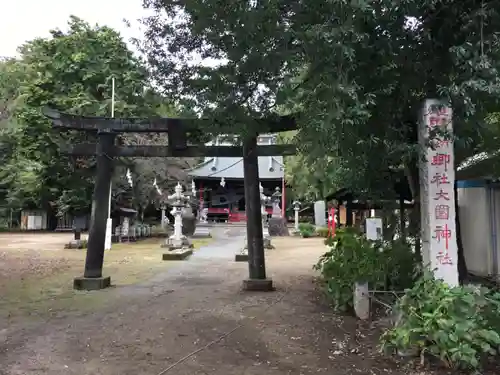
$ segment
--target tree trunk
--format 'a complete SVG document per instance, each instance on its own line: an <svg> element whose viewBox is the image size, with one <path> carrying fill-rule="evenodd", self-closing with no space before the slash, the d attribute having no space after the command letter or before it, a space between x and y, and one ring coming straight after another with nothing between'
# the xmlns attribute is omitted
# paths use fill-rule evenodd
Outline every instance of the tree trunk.
<svg viewBox="0 0 500 375"><path fill-rule="evenodd" d="M414 205L410 214L410 222L409 235L415 239L415 252L418 262L422 264L421 239L421 225L420 194L420 187L418 157L414 157L409 165L406 165L405 172L411 192Z"/></svg>
<svg viewBox="0 0 500 375"><path fill-rule="evenodd" d="M399 222L400 238L403 243L406 243L406 216L404 203L404 199L401 195L399 198Z"/></svg>
<svg viewBox="0 0 500 375"><path fill-rule="evenodd" d="M461 228L460 223L459 212L457 184L455 182L454 186L455 202L454 201L455 207L455 220L456 228L457 250L457 255L458 259L457 260L458 264L457 264L459 276L459 282L462 284L467 278L468 272L464 254L464 250L461 235Z"/></svg>
<svg viewBox="0 0 500 375"><path fill-rule="evenodd" d="M421 247L420 234L421 236L420 229L421 222L420 213L420 202L416 201L413 208L411 210L410 215L409 236L415 239L415 252L417 261L421 264L423 259L422 258Z"/></svg>

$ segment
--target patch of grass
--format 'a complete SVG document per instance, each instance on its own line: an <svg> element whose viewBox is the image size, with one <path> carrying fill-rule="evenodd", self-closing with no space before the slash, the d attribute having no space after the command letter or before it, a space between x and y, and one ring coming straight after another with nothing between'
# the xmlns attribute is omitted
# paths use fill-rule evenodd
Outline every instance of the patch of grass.
<svg viewBox="0 0 500 375"><path fill-rule="evenodd" d="M24 316L44 316L51 315L60 311L89 311L112 303L118 296L112 289L96 292L75 291L72 287L74 277L79 276L83 274L86 250L62 249L60 250L38 250L35 255L33 251L11 250L5 254L10 262L20 263L15 272L9 274L9 270L5 270L6 279L0 278L0 318L10 318ZM104 276L111 276L113 286L122 286L135 284L146 280L172 266L176 262L166 262L161 259L162 254L165 249L160 248L163 241L157 238L151 238L133 243L121 243L113 244L111 250L105 252L103 272ZM211 239L192 240L195 250L209 243Z"/></svg>

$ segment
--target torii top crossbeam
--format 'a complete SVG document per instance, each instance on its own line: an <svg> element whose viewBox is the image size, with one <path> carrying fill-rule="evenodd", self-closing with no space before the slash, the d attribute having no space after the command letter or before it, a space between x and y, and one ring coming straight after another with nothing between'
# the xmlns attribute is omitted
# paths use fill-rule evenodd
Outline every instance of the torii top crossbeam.
<svg viewBox="0 0 500 375"><path fill-rule="evenodd" d="M212 124L214 120L206 119L168 118L115 118L84 116L76 115L60 112L51 108L44 108L43 112L45 116L51 119L53 124L54 128L88 131L125 132L134 132L141 133L148 132L157 133L182 130L187 131L206 129L208 124ZM296 129L296 124L294 116L274 116L268 118L260 119L256 119L255 122L258 126L258 133L268 132L274 133Z"/></svg>

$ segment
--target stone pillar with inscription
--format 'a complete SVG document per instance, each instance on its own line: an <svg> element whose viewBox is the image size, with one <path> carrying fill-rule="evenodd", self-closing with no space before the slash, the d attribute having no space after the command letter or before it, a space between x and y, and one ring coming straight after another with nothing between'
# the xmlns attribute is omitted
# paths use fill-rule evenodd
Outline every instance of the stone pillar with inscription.
<svg viewBox="0 0 500 375"><path fill-rule="evenodd" d="M419 141L423 155L420 165L421 234L423 263L433 271L436 277L443 280L450 286L458 286L458 257L455 218L455 199L454 188L455 178L452 109L446 101L434 99L427 99L423 107L419 135Z"/></svg>

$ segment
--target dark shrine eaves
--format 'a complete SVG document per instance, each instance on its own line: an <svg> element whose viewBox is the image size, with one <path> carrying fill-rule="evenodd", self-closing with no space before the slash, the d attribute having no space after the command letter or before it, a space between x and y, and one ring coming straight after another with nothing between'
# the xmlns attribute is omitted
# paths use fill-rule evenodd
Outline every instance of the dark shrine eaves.
<svg viewBox="0 0 500 375"><path fill-rule="evenodd" d="M100 117L82 116L70 114L58 111L51 108L43 108L43 114L51 120L54 128L98 132L114 132L118 133L129 132L133 132L142 133L147 132L156 133L167 132L174 129L179 130L180 128L186 131L200 130L206 127L212 120L206 119L159 118L116 118ZM292 130L296 130L296 122L294 116L276 116L271 118L256 120L259 133L273 133Z"/></svg>

